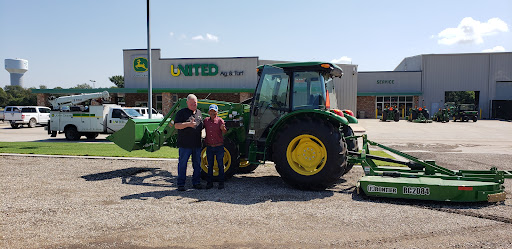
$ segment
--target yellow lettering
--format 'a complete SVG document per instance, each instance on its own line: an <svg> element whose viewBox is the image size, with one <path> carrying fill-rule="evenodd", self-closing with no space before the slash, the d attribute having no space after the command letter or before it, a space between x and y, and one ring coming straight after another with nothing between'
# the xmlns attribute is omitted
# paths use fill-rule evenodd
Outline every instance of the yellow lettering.
<svg viewBox="0 0 512 249"><path fill-rule="evenodd" d="M176 68L177 72L175 72L174 65L171 64L171 72L172 76L176 76L175 77L180 75L181 73L180 69L178 68Z"/></svg>

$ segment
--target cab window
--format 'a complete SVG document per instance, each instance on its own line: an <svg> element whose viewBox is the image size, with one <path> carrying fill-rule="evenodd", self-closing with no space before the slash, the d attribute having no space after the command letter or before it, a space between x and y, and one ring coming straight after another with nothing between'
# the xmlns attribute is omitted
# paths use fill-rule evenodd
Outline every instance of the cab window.
<svg viewBox="0 0 512 249"><path fill-rule="evenodd" d="M325 106L325 85L323 77L317 72L295 72L293 79L293 109L301 109L320 108L321 106Z"/></svg>

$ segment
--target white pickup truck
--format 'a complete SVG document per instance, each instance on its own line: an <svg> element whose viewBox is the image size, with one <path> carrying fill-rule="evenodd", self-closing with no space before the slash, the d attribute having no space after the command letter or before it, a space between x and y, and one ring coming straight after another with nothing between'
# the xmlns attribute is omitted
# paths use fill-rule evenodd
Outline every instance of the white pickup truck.
<svg viewBox="0 0 512 249"><path fill-rule="evenodd" d="M27 126L32 128L36 126L37 124L44 125L48 123L50 112L50 108L42 106L7 106L4 111L4 120L10 122L11 128L18 128L21 126L26 124Z"/></svg>
<svg viewBox="0 0 512 249"><path fill-rule="evenodd" d="M144 117L135 110L117 105L113 104L105 104L100 106L93 106L83 107L79 111L75 108L71 108L71 111L63 110L55 110L50 112L50 121L48 127L48 134L51 134L51 137L56 137L57 133L64 133L67 140L79 140L81 136L86 136L87 139L95 139L100 134L111 134L123 128L129 119L140 119Z"/></svg>
<svg viewBox="0 0 512 249"><path fill-rule="evenodd" d="M144 118L149 118L149 114L148 107L127 107L125 108L130 108L135 110L141 114ZM164 117L164 115L160 113L156 110L153 107L152 109L152 119L163 119Z"/></svg>

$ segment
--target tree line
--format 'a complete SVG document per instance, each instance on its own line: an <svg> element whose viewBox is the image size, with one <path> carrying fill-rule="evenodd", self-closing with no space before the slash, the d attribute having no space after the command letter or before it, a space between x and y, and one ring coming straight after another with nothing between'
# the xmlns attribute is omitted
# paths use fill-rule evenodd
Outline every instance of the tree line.
<svg viewBox="0 0 512 249"><path fill-rule="evenodd" d="M37 94L32 93L32 89L37 89L33 87L29 88L24 88L20 86L12 86L8 85L3 88L0 88L0 107L11 106L31 106L37 105ZM120 75L116 75L108 78L115 86L110 88L124 88L124 77ZM78 84L70 89L93 89L93 87L86 83L82 84ZM49 89L44 85L40 85L38 89ZM53 89L64 89L61 87L56 87ZM56 97L63 95L61 94Z"/></svg>

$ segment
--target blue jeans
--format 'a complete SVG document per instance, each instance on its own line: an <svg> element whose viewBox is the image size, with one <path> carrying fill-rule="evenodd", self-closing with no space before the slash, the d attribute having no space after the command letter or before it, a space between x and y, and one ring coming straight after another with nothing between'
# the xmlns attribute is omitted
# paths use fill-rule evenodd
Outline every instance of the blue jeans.
<svg viewBox="0 0 512 249"><path fill-rule="evenodd" d="M208 146L206 152L207 159L208 165L208 182L212 182L213 180L214 157L215 156L216 158L219 170L218 179L219 183L224 181L224 165L223 161L224 153L224 147L222 144L221 146L213 147Z"/></svg>
<svg viewBox="0 0 512 249"><path fill-rule="evenodd" d="M178 176L177 182L178 186L184 186L186 181L186 177L187 163L190 156L192 156L193 175L192 182L193 186L201 183L200 174L201 176L201 165L200 167L201 159L201 147L195 148L181 148L180 146L179 151Z"/></svg>

